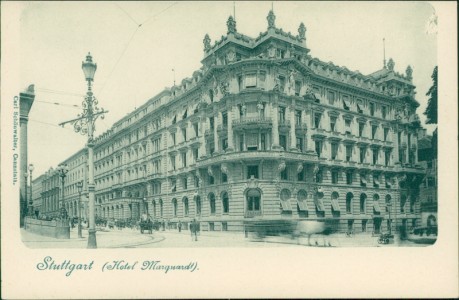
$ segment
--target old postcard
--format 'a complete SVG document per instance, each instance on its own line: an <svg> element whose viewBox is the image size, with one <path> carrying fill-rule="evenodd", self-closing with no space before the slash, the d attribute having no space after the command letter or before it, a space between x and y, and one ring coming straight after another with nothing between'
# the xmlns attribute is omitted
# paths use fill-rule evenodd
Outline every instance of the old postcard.
<svg viewBox="0 0 459 300"><path fill-rule="evenodd" d="M118 298L365 297L458 297L457 242L457 142L457 85L457 57L456 4L419 2L157 2L2 2L2 297L14 299Z"/></svg>

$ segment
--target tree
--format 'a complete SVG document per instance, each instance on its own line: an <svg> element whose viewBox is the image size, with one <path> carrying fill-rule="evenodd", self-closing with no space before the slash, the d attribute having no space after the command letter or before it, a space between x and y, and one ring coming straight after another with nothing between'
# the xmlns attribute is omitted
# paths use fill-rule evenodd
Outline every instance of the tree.
<svg viewBox="0 0 459 300"><path fill-rule="evenodd" d="M428 101L428 104L424 114L427 117L426 124L437 124L438 118L438 99L437 101L438 93L437 87L438 85L438 67L437 65L434 69L431 77L433 81L433 84L430 88L426 95L430 97Z"/></svg>

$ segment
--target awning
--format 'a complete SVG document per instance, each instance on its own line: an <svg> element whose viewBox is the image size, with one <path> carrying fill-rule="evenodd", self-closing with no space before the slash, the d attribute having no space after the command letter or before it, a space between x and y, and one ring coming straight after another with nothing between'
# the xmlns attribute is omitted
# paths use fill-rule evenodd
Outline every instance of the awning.
<svg viewBox="0 0 459 300"><path fill-rule="evenodd" d="M314 200L317 210L317 211L321 211L321 212L325 211L323 201L322 199L315 199L315 202Z"/></svg>
<svg viewBox="0 0 459 300"><path fill-rule="evenodd" d="M282 200L280 201L281 205L283 211L292 211L292 206L291 208L290 200L286 200L282 201Z"/></svg>
<svg viewBox="0 0 459 300"><path fill-rule="evenodd" d="M350 106L349 105L346 101L346 100L343 99L343 105L345 110L349 110Z"/></svg>
<svg viewBox="0 0 459 300"><path fill-rule="evenodd" d="M365 176L361 177L361 181L363 184L367 184L367 181L365 177L363 177Z"/></svg>
<svg viewBox="0 0 459 300"><path fill-rule="evenodd" d="M381 209L378 201L374 201L373 203L373 207L374 213L378 213L379 214L381 213Z"/></svg>
<svg viewBox="0 0 459 300"><path fill-rule="evenodd" d="M337 199L332 199L331 202L332 207L333 211L338 212L340 211L340 208L339 203Z"/></svg>
<svg viewBox="0 0 459 300"><path fill-rule="evenodd" d="M380 184L378 179L374 179L374 185L379 187Z"/></svg>
<svg viewBox="0 0 459 300"><path fill-rule="evenodd" d="M306 200L302 200L304 201L297 201L298 205L299 211L308 211L308 209L307 205Z"/></svg>
<svg viewBox="0 0 459 300"><path fill-rule="evenodd" d="M357 103L357 111L360 113L364 112L363 111L360 107L359 103L358 105Z"/></svg>

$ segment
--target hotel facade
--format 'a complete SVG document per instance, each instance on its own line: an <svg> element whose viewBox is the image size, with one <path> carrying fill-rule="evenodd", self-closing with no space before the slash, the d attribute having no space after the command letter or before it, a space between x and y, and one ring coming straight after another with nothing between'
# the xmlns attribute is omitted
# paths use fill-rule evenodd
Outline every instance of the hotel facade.
<svg viewBox="0 0 459 300"><path fill-rule="evenodd" d="M365 75L310 56L306 41L306 27L301 22L295 35L276 27L274 14L271 10L267 17L267 30L254 38L238 33L233 17L227 19L227 35L212 43L208 34L203 38L204 54L201 68L177 85L166 89L120 120L95 140L96 216L106 219L138 219L142 213L148 213L153 219L167 222L173 226L180 221L185 224L196 218L201 224L201 230L242 231L245 222L260 220L333 220L340 231L376 233L400 226L415 227L420 217L419 190L425 171L417 162L417 136L421 127L416 112L419 104L415 99L415 87L412 82L412 68L408 65L404 74L397 73L392 58L373 74ZM70 215L74 215L77 192L74 186L78 180L87 180L87 152L83 149L66 161L71 173L77 170L72 180L65 180L64 201ZM56 193L43 184L40 213L57 215Z"/></svg>

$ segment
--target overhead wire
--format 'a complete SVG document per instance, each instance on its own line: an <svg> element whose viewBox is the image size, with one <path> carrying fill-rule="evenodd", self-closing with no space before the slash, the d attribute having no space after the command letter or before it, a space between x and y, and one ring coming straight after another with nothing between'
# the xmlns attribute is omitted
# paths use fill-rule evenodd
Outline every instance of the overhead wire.
<svg viewBox="0 0 459 300"><path fill-rule="evenodd" d="M85 95L76 93L55 90L43 88L36 88L37 91L45 93L58 94L62 95L66 95L80 97L85 97Z"/></svg>
<svg viewBox="0 0 459 300"><path fill-rule="evenodd" d="M74 130L67 127L62 127L58 125L51 123L41 121L33 119L28 118L30 119L28 120L35 123L39 123L41 124L50 126L55 127L62 129L68 130L73 132Z"/></svg>
<svg viewBox="0 0 459 300"><path fill-rule="evenodd" d="M35 102L43 103L48 104L61 106L70 107L76 109L81 109L81 106L75 105L66 104L57 102L53 102L40 100L35 100Z"/></svg>
<svg viewBox="0 0 459 300"><path fill-rule="evenodd" d="M125 11L127 10L125 10L119 5L115 2L114 4L124 12L137 26L141 26L141 24L138 24L130 14Z"/></svg>
<svg viewBox="0 0 459 300"><path fill-rule="evenodd" d="M179 3L178 2L174 2L174 3L164 9L163 10L147 19L142 23L138 24L123 8L116 4L137 26L136 30L134 31L115 64L108 76L107 79L98 93L98 97L102 93L106 85L110 79L113 73L121 59L124 55L126 51L133 39L139 28L146 23L151 21L154 18L160 15L175 5Z"/></svg>
<svg viewBox="0 0 459 300"><path fill-rule="evenodd" d="M141 26L150 21L154 18L158 16L173 6L177 4L178 4L178 2L174 2L174 3L161 11L157 14L152 16L152 17L149 18L139 25L140 26Z"/></svg>

